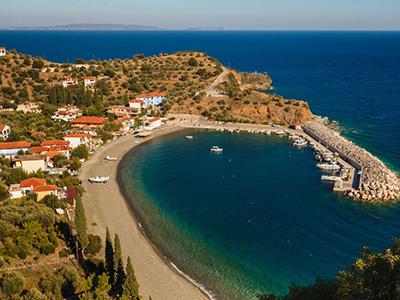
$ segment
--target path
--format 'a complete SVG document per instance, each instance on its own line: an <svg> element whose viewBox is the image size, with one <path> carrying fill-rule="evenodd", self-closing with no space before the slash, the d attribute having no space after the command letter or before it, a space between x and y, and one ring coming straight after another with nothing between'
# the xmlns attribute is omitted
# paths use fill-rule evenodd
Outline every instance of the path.
<svg viewBox="0 0 400 300"><path fill-rule="evenodd" d="M221 83L224 78L229 72L229 71L226 67L222 66L223 71L216 79L205 91L208 97L209 96L220 96L223 95L214 88Z"/></svg>

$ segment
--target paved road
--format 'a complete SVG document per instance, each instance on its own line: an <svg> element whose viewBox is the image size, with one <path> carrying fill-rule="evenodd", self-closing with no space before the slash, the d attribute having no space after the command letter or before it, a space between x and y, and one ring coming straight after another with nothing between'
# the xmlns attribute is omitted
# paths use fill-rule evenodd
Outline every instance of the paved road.
<svg viewBox="0 0 400 300"><path fill-rule="evenodd" d="M226 67L222 66L223 71L216 79L205 91L208 97L209 96L217 96L221 95L215 88L217 85L221 83L224 78L229 72L229 71Z"/></svg>

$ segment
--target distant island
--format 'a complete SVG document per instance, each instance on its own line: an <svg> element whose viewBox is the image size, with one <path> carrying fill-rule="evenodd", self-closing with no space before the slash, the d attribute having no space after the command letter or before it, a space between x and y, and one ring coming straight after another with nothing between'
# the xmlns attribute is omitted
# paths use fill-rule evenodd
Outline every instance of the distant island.
<svg viewBox="0 0 400 300"><path fill-rule="evenodd" d="M193 28L187 28L184 30L200 31L204 30L205 31L217 31L224 30L224 27L195 27Z"/></svg>
<svg viewBox="0 0 400 300"><path fill-rule="evenodd" d="M99 30L104 30L127 31L150 30L164 30L164 29L153 26L134 25L118 24L93 24L87 23L89 24L83 23L85 24L80 24L58 25L51 26L29 27L10 27L6 29L11 30L90 30L94 31Z"/></svg>

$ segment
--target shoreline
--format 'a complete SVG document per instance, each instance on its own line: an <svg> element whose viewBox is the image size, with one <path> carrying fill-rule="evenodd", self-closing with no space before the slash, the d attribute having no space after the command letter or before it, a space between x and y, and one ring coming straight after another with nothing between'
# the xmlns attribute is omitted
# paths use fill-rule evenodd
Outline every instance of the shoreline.
<svg viewBox="0 0 400 300"><path fill-rule="evenodd" d="M172 125L163 127L154 131L151 137L136 143L133 135L127 135L96 149L90 157L83 165L79 173L85 189L83 200L88 222L88 232L101 236L104 243L106 227L108 227L112 236L116 233L120 236L123 256L125 260L130 255L140 287L140 293L146 300L151 295L154 299L177 300L185 300L189 299L198 300L212 299L212 295L199 283L195 281L176 267L166 258L162 254L147 237L141 225L132 211L120 188L117 177L119 165L125 155L137 146L158 137L186 129L185 127ZM110 176L108 184L90 184L87 179L92 176L106 174ZM112 151L112 156L118 156L118 162L109 162L102 159ZM104 257L104 246L99 255ZM112 199L113 205L107 203Z"/></svg>

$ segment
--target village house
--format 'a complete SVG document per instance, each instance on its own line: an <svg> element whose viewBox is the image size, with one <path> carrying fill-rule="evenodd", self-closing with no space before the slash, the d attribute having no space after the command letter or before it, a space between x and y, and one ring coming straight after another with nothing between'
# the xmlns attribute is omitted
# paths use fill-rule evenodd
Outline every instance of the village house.
<svg viewBox="0 0 400 300"><path fill-rule="evenodd" d="M3 138L5 140L7 139L10 133L10 127L7 125L0 125L0 138Z"/></svg>
<svg viewBox="0 0 400 300"><path fill-rule="evenodd" d="M11 184L9 188L9 191L11 195L11 199L20 198L24 196L34 189L35 188L39 186L46 185L46 180L42 178L28 178L30 179L23 180L18 184Z"/></svg>
<svg viewBox="0 0 400 300"><path fill-rule="evenodd" d="M49 152L57 152L57 154L61 154L69 158L72 150L72 147L70 147L70 143L69 141L61 140L48 140L41 143L40 146L48 149L49 150L43 154L46 154L49 158Z"/></svg>
<svg viewBox="0 0 400 300"><path fill-rule="evenodd" d="M129 124L129 128L133 128L135 124L135 119L131 117L127 116L120 118L125 121L125 122Z"/></svg>
<svg viewBox="0 0 400 300"><path fill-rule="evenodd" d="M87 147L89 147L92 139L92 135L84 133L80 134L69 134L63 137L64 140L69 142L70 143L69 146L73 149L74 149L80 145L84 145Z"/></svg>
<svg viewBox="0 0 400 300"><path fill-rule="evenodd" d="M31 147L29 150L34 154L46 154L49 150L49 148L48 147L36 146L35 147Z"/></svg>
<svg viewBox="0 0 400 300"><path fill-rule="evenodd" d="M74 87L78 86L78 82L77 79L73 78L69 76L65 76L64 79L59 82L59 84L63 86L64 87Z"/></svg>
<svg viewBox="0 0 400 300"><path fill-rule="evenodd" d="M145 105L150 106L154 105L155 106L161 105L163 100L166 98L166 94L155 92L150 92L152 93L143 94L136 96L137 101L138 100L141 100L145 102Z"/></svg>
<svg viewBox="0 0 400 300"><path fill-rule="evenodd" d="M7 158L12 158L16 155L17 155L19 151L23 151L24 152L28 151L31 144L28 142L24 141L21 141L17 142L1 142L0 145L0 156L3 156Z"/></svg>
<svg viewBox="0 0 400 300"><path fill-rule="evenodd" d="M84 77L84 86L87 87L89 86L90 87L95 85L96 81L96 77Z"/></svg>
<svg viewBox="0 0 400 300"><path fill-rule="evenodd" d="M45 155L17 155L13 158L12 162L14 168L21 168L28 173L42 169L43 171L47 169L46 166L47 156Z"/></svg>
<svg viewBox="0 0 400 300"><path fill-rule="evenodd" d="M140 110L139 111L146 106L144 101L143 100L135 99L134 100L130 100L129 103L129 107L135 108Z"/></svg>
<svg viewBox="0 0 400 300"><path fill-rule="evenodd" d="M118 105L114 106L111 106L107 108L107 114L111 115L115 115L119 118L126 116L132 116L134 117L139 116L141 111L140 106L138 107L134 107L128 106L130 107L125 106Z"/></svg>
<svg viewBox="0 0 400 300"><path fill-rule="evenodd" d="M39 105L38 105L34 102L27 101L23 103L18 105L16 110L18 111L22 111L25 113L31 112L32 113L41 113L41 110Z"/></svg>
<svg viewBox="0 0 400 300"><path fill-rule="evenodd" d="M57 112L55 112L51 119L55 121L62 121L69 122L81 116L82 115L82 111L77 107L73 105L66 105L65 107L59 108Z"/></svg>
<svg viewBox="0 0 400 300"><path fill-rule="evenodd" d="M5 56L6 54L6 48L4 47L0 47L0 56Z"/></svg>
<svg viewBox="0 0 400 300"><path fill-rule="evenodd" d="M153 118L151 118L147 119L147 120L144 124L144 128L148 130L151 130L156 128L162 125L162 121L161 118L157 117Z"/></svg>
<svg viewBox="0 0 400 300"><path fill-rule="evenodd" d="M129 126L129 122L124 121L126 120L120 119L118 119L113 121L114 124L118 124L122 125L121 129L120 130L119 129L120 133L124 133L128 132L130 128Z"/></svg>
<svg viewBox="0 0 400 300"><path fill-rule="evenodd" d="M75 119L71 122L71 124L75 129L76 130L81 130L87 133L94 135L96 134L95 129L101 127L109 120L102 118L90 116L82 116L82 117Z"/></svg>
<svg viewBox="0 0 400 300"><path fill-rule="evenodd" d="M38 202L42 200L45 196L49 195L53 195L57 196L57 186L55 185L42 185L34 188L31 192L33 192L37 194L37 200Z"/></svg>

